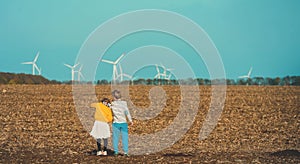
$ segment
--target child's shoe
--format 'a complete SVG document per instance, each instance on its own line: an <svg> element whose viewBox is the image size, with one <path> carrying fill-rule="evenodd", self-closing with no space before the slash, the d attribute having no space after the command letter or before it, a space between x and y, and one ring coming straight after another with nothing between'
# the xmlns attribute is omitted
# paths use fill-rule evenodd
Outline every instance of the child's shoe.
<svg viewBox="0 0 300 164"><path fill-rule="evenodd" d="M103 151L97 151L97 156L99 156L103 155L102 152Z"/></svg>
<svg viewBox="0 0 300 164"><path fill-rule="evenodd" d="M107 155L107 151L103 151L102 154L102 155L106 156Z"/></svg>

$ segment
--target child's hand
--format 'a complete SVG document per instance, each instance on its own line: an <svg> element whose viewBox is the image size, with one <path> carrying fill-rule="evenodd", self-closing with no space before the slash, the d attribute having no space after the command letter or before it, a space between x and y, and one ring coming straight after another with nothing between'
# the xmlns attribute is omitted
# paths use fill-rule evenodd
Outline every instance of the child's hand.
<svg viewBox="0 0 300 164"><path fill-rule="evenodd" d="M130 133L132 133L133 129L132 124L133 126L133 122L129 122L128 125L129 134Z"/></svg>
<svg viewBox="0 0 300 164"><path fill-rule="evenodd" d="M130 122L130 126L133 126L133 122L134 121Z"/></svg>

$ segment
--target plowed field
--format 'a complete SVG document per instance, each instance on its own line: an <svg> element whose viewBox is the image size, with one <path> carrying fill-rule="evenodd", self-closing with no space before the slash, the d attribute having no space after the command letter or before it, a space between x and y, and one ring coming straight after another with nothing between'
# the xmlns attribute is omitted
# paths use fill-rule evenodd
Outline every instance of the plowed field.
<svg viewBox="0 0 300 164"><path fill-rule="evenodd" d="M71 85L0 85L0 163L97 163L175 163L300 163L300 87L258 86L228 86L224 108L217 125L209 136L204 140L199 140L199 133L208 110L211 98L211 88L207 86L200 86L200 93L199 111L191 127L183 137L168 148L160 152L144 155L133 155L129 157L119 156L92 156L87 153L97 148L95 141L83 127L79 119L74 105ZM180 103L180 88L176 86L163 86L167 99L165 108L154 118L147 120L140 120L134 119L134 124L129 130L129 134L148 134L156 132L168 126L177 114ZM147 107L150 103L148 96L151 86L130 86L130 99L138 107ZM110 97L110 86L96 86L97 98ZM152 145L160 144L159 140Z"/></svg>

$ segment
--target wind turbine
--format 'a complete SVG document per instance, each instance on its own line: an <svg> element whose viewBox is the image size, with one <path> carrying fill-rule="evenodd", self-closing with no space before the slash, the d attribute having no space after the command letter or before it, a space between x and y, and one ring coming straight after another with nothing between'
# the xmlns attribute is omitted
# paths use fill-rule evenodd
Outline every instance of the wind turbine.
<svg viewBox="0 0 300 164"><path fill-rule="evenodd" d="M72 66L67 64L63 64L66 66L70 68L71 70L72 81L74 81L75 68L79 65L79 63Z"/></svg>
<svg viewBox="0 0 300 164"><path fill-rule="evenodd" d="M161 64L161 68L162 67L164 71L163 72L163 76L165 79L166 80L170 80L170 79L172 75L170 71L175 70L171 68L166 68L165 66ZM167 75L167 72L169 72L169 75Z"/></svg>
<svg viewBox="0 0 300 164"><path fill-rule="evenodd" d="M79 69L80 70L74 71L75 74L76 72L78 76L77 79L80 83L80 79L83 78L84 78L84 77L81 72L83 65L81 65Z"/></svg>
<svg viewBox="0 0 300 164"><path fill-rule="evenodd" d="M250 76L252 72L252 67L251 67L247 75L240 76L237 78L247 78L247 85L248 87L248 82L250 78Z"/></svg>
<svg viewBox="0 0 300 164"><path fill-rule="evenodd" d="M32 62L24 62L20 64L32 64L32 75L35 75L35 71L36 69L39 73L40 76L41 74L41 70L37 67L36 63L39 56L39 51L36 55L36 56Z"/></svg>
<svg viewBox="0 0 300 164"><path fill-rule="evenodd" d="M110 64L114 65L113 66L113 80L115 83L116 79L117 81L118 75L117 65L121 59L125 54L123 53L116 61L112 61L103 59L100 61Z"/></svg>

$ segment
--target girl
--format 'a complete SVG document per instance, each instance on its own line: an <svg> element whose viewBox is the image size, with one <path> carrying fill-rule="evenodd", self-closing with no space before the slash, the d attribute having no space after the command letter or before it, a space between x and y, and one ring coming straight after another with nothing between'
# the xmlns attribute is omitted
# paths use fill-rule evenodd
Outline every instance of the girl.
<svg viewBox="0 0 300 164"><path fill-rule="evenodd" d="M95 138L97 142L97 146L98 150L97 151L97 155L107 155L107 151L108 139L110 136L110 129L108 123L112 121L112 112L110 108L110 103L109 99L105 98L103 99L102 99L101 103L93 103L92 102L91 107L96 108L94 118L95 116L95 120L94 125L90 134ZM101 143L101 139L103 140L104 144L104 146L102 150Z"/></svg>

